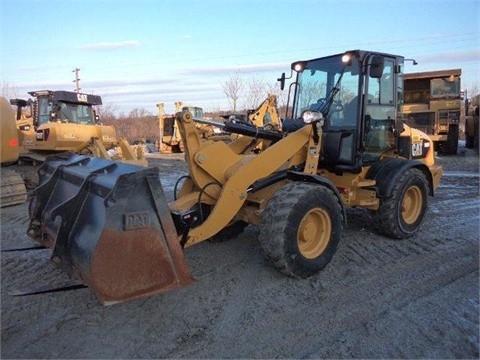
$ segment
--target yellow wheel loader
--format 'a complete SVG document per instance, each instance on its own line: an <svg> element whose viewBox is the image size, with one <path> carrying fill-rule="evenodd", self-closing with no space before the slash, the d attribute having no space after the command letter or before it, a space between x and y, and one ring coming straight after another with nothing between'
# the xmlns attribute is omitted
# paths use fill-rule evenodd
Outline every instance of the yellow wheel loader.
<svg viewBox="0 0 480 360"><path fill-rule="evenodd" d="M15 121L15 113L13 109L6 98L0 97L0 119L1 137L0 162L2 166L0 173L1 196L0 205L2 207L23 203L27 197L27 193L24 181L20 174L5 167L18 161L20 153L19 141Z"/></svg>
<svg viewBox="0 0 480 360"><path fill-rule="evenodd" d="M157 170L75 154L58 156L47 159L40 171L40 185L32 194L28 234L34 239L52 249L52 259L83 284L90 287L103 304L111 304L154 294L192 283L182 250L206 240L223 231L245 224L259 225L259 241L266 258L275 269L289 276L303 278L316 274L330 262L338 246L346 219L346 208L364 208L376 218L376 230L394 240L416 235L423 221L429 196L433 196L442 176L442 167L435 164L432 142L427 135L404 125L402 115L403 56L356 50L339 54L292 64L293 102L281 132L238 123L233 130L242 135L232 143L202 141L190 111L178 112L176 118L184 145L189 174L180 178L174 201L167 205ZM258 142L269 142L261 151L255 151ZM287 77L283 73L279 80L283 89Z"/></svg>

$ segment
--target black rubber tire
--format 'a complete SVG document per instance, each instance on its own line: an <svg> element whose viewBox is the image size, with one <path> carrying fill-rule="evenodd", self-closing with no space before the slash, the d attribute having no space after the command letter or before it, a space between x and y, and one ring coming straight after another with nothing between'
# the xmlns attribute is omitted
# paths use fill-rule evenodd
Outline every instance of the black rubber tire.
<svg viewBox="0 0 480 360"><path fill-rule="evenodd" d="M343 226L343 215L339 200L333 192L324 186L298 182L293 182L287 184L277 192L269 201L263 213L260 229L259 239L265 258L275 269L288 276L299 278L305 278L318 272L330 262L336 250L342 234Z"/></svg>
<svg viewBox="0 0 480 360"><path fill-rule="evenodd" d="M422 224L428 203L428 183L424 174L421 170L414 168L408 168L402 175L397 182L390 197L381 199L379 208L374 217L374 227L377 232L394 239L403 239L411 236L415 234Z"/></svg>
<svg viewBox="0 0 480 360"><path fill-rule="evenodd" d="M458 125L450 125L448 135L447 141L443 142L442 145L442 153L446 155L457 155L458 149L459 132L459 128Z"/></svg>

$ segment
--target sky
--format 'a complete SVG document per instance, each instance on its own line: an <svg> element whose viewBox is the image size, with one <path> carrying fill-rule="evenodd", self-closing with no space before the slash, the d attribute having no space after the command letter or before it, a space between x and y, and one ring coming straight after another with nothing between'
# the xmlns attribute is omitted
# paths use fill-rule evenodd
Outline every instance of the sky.
<svg viewBox="0 0 480 360"><path fill-rule="evenodd" d="M405 72L412 72L458 68L462 69L462 88L473 91L480 86L480 1L476 0L278 0L165 0L75 0L52 1L46 0L0 0L0 75L2 86L22 98L29 98L28 91L41 90L75 90L75 68L79 69L78 75L81 92L99 94L105 103L119 113L127 114L133 109L144 109L153 114L157 113L156 103L163 102L167 113L174 113L174 102L181 101L186 105L201 106L207 111L229 110L229 103L222 87L237 72L244 81L255 79L274 84L282 72L289 72L291 62L331 55L354 49L386 52L417 60L418 66L406 61Z"/></svg>

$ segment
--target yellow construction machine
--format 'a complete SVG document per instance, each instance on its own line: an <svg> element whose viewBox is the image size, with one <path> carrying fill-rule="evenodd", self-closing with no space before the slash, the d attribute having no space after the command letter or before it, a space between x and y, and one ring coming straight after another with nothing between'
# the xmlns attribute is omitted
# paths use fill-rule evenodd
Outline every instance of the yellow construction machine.
<svg viewBox="0 0 480 360"><path fill-rule="evenodd" d="M243 122L247 124L251 124L261 128L266 128L272 130L277 130L281 129L281 121L280 117L278 113L277 104L277 97L273 94L269 94L265 100L255 109L251 110L248 110L246 115L242 114L229 114L221 116L228 121L239 122Z"/></svg>
<svg viewBox="0 0 480 360"><path fill-rule="evenodd" d="M42 90L29 92L34 100L27 101L20 99L13 99L9 102L17 107L17 125L20 148L20 155L19 162L42 162L49 154L67 151L72 151L76 153L87 153L107 158L114 158L145 165L148 164L141 154L136 154L125 139L117 140L115 128L111 126L107 126L100 123L94 107L102 104L101 96L96 95L65 91ZM22 115L22 108L30 106L30 116ZM121 150L116 153L115 148L119 148Z"/></svg>
<svg viewBox="0 0 480 360"><path fill-rule="evenodd" d="M166 115L164 108L164 103L158 103L157 106L158 112L159 126L160 152L165 153L179 153L184 151L183 143L178 125L175 119L175 115ZM231 141L230 134L223 132L216 122L213 127L208 119L204 117L203 108L195 106L183 106L183 102L180 101L175 103L175 113L176 113L182 110L189 111L195 119L199 119L196 123L201 137L206 140L217 141Z"/></svg>
<svg viewBox="0 0 480 360"><path fill-rule="evenodd" d="M244 123L271 130L279 130L281 127L281 120L277 108L277 97L273 94L269 94L267 98L255 109L247 111L247 115L239 114L230 114L221 116L225 119L226 127L223 123L209 119L204 117L204 113L202 107L188 106L183 106L182 102L175 102L175 113L181 110L189 111L192 115L200 134L201 138L208 141L219 141L230 142L235 140L238 136L238 134L227 132L228 123ZM159 123L160 125L161 152L169 153L172 152L183 152L184 148L179 128L174 116L166 116L163 103L157 103Z"/></svg>
<svg viewBox="0 0 480 360"><path fill-rule="evenodd" d="M267 128L273 130L279 130L281 127L281 121L280 117L278 113L277 104L277 97L273 94L269 94L265 100L254 110L249 112L248 116L250 121L257 127Z"/></svg>
<svg viewBox="0 0 480 360"><path fill-rule="evenodd" d="M26 199L27 193L24 180L19 173L5 167L18 161L20 154L19 140L15 120L15 113L13 109L6 98L0 96L0 119L1 137L0 162L2 166L0 175L1 193L0 206L3 207L23 203Z"/></svg>
<svg viewBox="0 0 480 360"><path fill-rule="evenodd" d="M465 99L465 147L471 149L475 149L479 151L480 132L479 121L480 95L476 95L469 99Z"/></svg>
<svg viewBox="0 0 480 360"><path fill-rule="evenodd" d="M462 101L461 86L461 69L451 69L447 70L442 70L404 74L404 102L403 111L406 123L410 126L418 129L429 135L433 141L437 151L444 154L452 155L456 155L458 150L459 129L461 109L463 105Z"/></svg>
<svg viewBox="0 0 480 360"><path fill-rule="evenodd" d="M404 125L402 121L402 73L404 57L369 51L354 50L331 56L293 63L291 69L293 100L280 132L243 124L228 129L242 135L231 143L203 141L189 111L177 112L176 118L183 142L189 174L180 177L174 201L167 205L157 170L75 154L50 157L40 170L40 185L32 194L28 235L52 250L52 259L82 284L90 287L102 303L111 304L142 297L181 287L192 281L182 250L211 238L222 231L253 224L259 227L259 240L266 259L275 269L289 276L303 278L316 274L331 261L341 238L348 208L355 207L371 212L376 231L396 240L416 235L422 223L427 209L428 197L433 195L442 175L442 167L435 164L433 144L426 134ZM267 140L268 144L260 151L254 151L258 143ZM279 80L283 90L287 78L284 72Z"/></svg>

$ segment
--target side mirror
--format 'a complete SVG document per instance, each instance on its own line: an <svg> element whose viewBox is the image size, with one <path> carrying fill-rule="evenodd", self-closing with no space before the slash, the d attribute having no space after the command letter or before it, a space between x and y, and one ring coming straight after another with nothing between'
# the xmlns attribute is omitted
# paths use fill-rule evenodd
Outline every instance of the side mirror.
<svg viewBox="0 0 480 360"><path fill-rule="evenodd" d="M384 63L384 57L379 55L375 55L374 57L373 55L370 65L370 71L369 73L370 77L375 78L381 78L383 74L385 64Z"/></svg>
<svg viewBox="0 0 480 360"><path fill-rule="evenodd" d="M286 76L285 72L283 72L280 78L279 78L276 80L280 82L280 89L283 90L284 90L285 84Z"/></svg>

